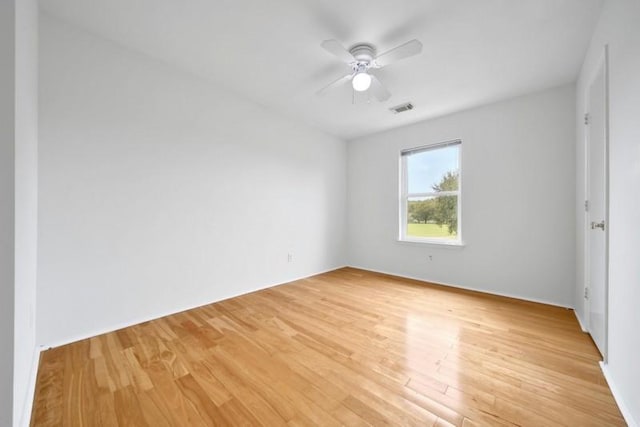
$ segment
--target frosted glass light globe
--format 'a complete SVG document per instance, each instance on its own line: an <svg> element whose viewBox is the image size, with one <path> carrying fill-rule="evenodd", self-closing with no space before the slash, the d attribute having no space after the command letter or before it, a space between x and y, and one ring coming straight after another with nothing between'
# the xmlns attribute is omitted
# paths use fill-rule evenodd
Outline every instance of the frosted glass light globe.
<svg viewBox="0 0 640 427"><path fill-rule="evenodd" d="M355 75L352 80L352 85L354 90L359 91L365 91L369 88L371 84L372 78L367 72L362 72Z"/></svg>

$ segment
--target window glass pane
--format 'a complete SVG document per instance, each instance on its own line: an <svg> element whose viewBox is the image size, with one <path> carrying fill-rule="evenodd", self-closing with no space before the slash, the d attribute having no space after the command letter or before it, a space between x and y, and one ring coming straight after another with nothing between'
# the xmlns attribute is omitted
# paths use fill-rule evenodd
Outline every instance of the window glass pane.
<svg viewBox="0 0 640 427"><path fill-rule="evenodd" d="M429 150L407 155L407 188L409 194L416 193L428 193L436 191L454 191L458 189L459 160L459 151L460 145L458 144Z"/></svg>
<svg viewBox="0 0 640 427"><path fill-rule="evenodd" d="M458 196L454 195L447 196L425 197L411 197L408 199L406 233L407 237L436 239L449 240L457 240L458 220Z"/></svg>

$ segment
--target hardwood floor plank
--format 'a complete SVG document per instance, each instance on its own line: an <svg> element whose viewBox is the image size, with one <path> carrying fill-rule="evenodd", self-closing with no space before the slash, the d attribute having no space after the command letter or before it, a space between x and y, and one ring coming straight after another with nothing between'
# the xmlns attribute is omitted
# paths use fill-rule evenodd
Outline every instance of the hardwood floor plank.
<svg viewBox="0 0 640 427"><path fill-rule="evenodd" d="M43 352L41 356L31 425L36 426L160 426L262 425L267 426L350 425L480 426L621 426L626 425L598 366L599 354L588 336L582 333L571 310L447 287L350 268L345 268L182 312Z"/></svg>
<svg viewBox="0 0 640 427"><path fill-rule="evenodd" d="M119 426L125 427L132 426L147 426L149 425L145 419L140 403L136 394L131 386L127 386L119 389L114 392L114 409ZM72 418L68 419L69 425L73 425L75 419ZM80 423L80 425L93 425L90 423Z"/></svg>
<svg viewBox="0 0 640 427"><path fill-rule="evenodd" d="M173 425L173 416L165 401L160 396L155 389L153 389L148 391L139 393L137 395L141 410L146 422L151 426L156 426L161 427Z"/></svg>
<svg viewBox="0 0 640 427"><path fill-rule="evenodd" d="M198 383L189 373L176 381L183 395L192 407L194 408L206 425L212 425L221 426L226 425L226 421L222 415L219 409L209 397L202 387Z"/></svg>

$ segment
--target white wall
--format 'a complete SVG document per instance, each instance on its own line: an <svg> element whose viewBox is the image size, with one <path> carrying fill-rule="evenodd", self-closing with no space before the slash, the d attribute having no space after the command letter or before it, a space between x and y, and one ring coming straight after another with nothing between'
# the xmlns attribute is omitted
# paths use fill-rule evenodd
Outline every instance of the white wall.
<svg viewBox="0 0 640 427"><path fill-rule="evenodd" d="M38 13L36 0L4 1L0 3L0 349L0 426L27 425L34 377L33 362L36 353L35 336L36 245L37 227L37 22Z"/></svg>
<svg viewBox="0 0 640 427"><path fill-rule="evenodd" d="M575 223L574 214L575 166L574 87L567 86L494 104L351 141L348 146L348 171L349 193L348 218L349 263L354 266L489 292L566 306L572 306L575 281ZM398 219L399 150L458 138L462 139L462 220L464 248L456 248L397 242Z"/></svg>
<svg viewBox="0 0 640 427"><path fill-rule="evenodd" d="M584 127L581 121L585 103L584 94L605 44L609 45L610 82L610 198L609 227L610 233L608 363L605 369L610 385L630 425L640 425L640 330L640 242L640 198L637 193L640 179L640 62L640 2L633 0L610 0L605 3L602 14L586 56L577 86L577 149L577 193L578 197L577 218L577 230L580 237L584 226L584 217L580 206L584 193ZM577 244L577 269L579 276L575 293L576 309L581 317L585 312L582 291L584 285L582 239Z"/></svg>
<svg viewBox="0 0 640 427"><path fill-rule="evenodd" d="M14 314L14 248L15 180L14 148L15 144L15 104L14 100L15 46L15 14L13 1L0 1L0 8L0 426L10 426L12 422L13 400Z"/></svg>
<svg viewBox="0 0 640 427"><path fill-rule="evenodd" d="M40 130L38 320L38 343L54 345L304 276L343 266L346 192L346 143L303 125L287 121L211 83L42 15L40 31ZM287 263L287 253L293 253L293 262Z"/></svg>
<svg viewBox="0 0 640 427"><path fill-rule="evenodd" d="M37 258L37 183L38 115L38 66L38 7L37 0L21 0L16 2L16 73L15 88L16 92L15 157L15 324L14 399L14 424L19 425L28 425L34 388L37 363L35 314Z"/></svg>

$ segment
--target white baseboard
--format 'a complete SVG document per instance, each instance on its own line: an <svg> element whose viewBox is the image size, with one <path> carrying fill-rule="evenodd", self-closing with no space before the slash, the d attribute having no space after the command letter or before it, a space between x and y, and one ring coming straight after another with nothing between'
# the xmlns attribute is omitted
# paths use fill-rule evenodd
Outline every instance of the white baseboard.
<svg viewBox="0 0 640 427"><path fill-rule="evenodd" d="M581 318L576 310L574 310L574 313L577 320L582 331L586 333L588 333L589 332L587 328L583 325L585 325Z"/></svg>
<svg viewBox="0 0 640 427"><path fill-rule="evenodd" d="M623 416L629 427L640 427L640 425L633 417L619 391L616 384L612 378L607 364L600 362L600 366L606 380L614 398Z"/></svg>
<svg viewBox="0 0 640 427"><path fill-rule="evenodd" d="M520 300L565 308L573 310L573 307L555 302L512 294L492 291L489 290L463 286L447 283L435 281L423 278L374 269L352 265L350 267L362 270L394 276L423 282L455 288L483 293L498 296L506 297Z"/></svg>
<svg viewBox="0 0 640 427"><path fill-rule="evenodd" d="M159 312L152 315L139 318L98 329L82 334L65 339L40 345L43 351L52 348L58 347L82 340L94 337L135 325L153 320L199 307L261 290L314 276L347 267L346 265L341 265L324 270L301 276L292 278L285 281L263 285L238 293L230 294L211 301L206 301L193 305L182 307L178 307L168 312Z"/></svg>
<svg viewBox="0 0 640 427"><path fill-rule="evenodd" d="M36 346L33 351L30 371L29 378L29 382L27 388L27 397L26 395L20 419L15 425L23 427L29 427L31 420L32 410L35 393L36 384L39 365L40 355L43 348Z"/></svg>

